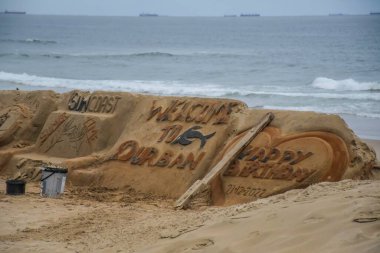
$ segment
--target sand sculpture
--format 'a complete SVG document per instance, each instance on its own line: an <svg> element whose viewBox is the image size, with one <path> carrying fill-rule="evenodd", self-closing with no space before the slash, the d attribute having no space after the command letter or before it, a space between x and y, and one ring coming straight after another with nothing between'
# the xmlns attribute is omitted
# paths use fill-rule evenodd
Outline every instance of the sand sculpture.
<svg viewBox="0 0 380 253"><path fill-rule="evenodd" d="M38 179L40 165L50 163L67 167L69 171L68 180L74 185L117 187L132 187L139 191L177 199L197 180L202 178L244 135L247 130L256 125L268 111L248 108L244 103L235 100L180 97L161 97L126 93L73 91L59 95L51 91L8 91L0 94L0 174L5 177L22 177L32 180ZM371 177L371 169L376 159L374 152L354 134L339 116L307 112L273 111L274 119L237 157L209 187L210 204L225 205L247 202L295 188L301 188L320 181L337 181L343 179L366 179Z"/></svg>

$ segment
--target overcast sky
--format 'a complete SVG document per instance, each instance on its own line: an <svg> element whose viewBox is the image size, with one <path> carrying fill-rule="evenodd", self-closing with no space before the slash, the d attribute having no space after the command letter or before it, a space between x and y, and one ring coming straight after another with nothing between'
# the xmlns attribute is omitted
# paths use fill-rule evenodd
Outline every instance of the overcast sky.
<svg viewBox="0 0 380 253"><path fill-rule="evenodd" d="M257 13L270 16L277 15L323 15L331 13L360 14L367 14L372 11L380 11L380 0L0 0L0 11L7 10L14 10L25 11L30 14L78 15L102 15L135 16L142 12L176 16L218 16L226 14Z"/></svg>

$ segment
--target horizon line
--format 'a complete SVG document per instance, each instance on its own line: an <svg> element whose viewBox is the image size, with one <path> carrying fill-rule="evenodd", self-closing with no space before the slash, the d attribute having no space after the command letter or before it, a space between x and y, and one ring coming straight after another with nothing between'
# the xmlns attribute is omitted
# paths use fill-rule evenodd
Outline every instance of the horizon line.
<svg viewBox="0 0 380 253"><path fill-rule="evenodd" d="M257 13L257 14L261 15L258 17L300 17L327 16L370 16L370 13L375 13L377 12L359 13L355 14L347 13L331 12L333 13L315 14L293 14L289 15L285 14L279 15L273 14L275 15L268 15ZM133 15L123 15L101 14L59 14L37 13L31 13L25 12L27 13L22 15L33 15L38 16L36 15L45 16L81 16L106 17L141 17L140 15L141 13ZM153 13L158 15L154 17L149 17L151 18L164 17L223 17L227 16L240 17L241 14L231 14L209 15L173 15L161 14ZM0 12L0 14L5 14L4 12ZM11 14L6 14L9 15L13 15ZM146 12L141 12L144 13ZM13 14L16 15L18 14Z"/></svg>

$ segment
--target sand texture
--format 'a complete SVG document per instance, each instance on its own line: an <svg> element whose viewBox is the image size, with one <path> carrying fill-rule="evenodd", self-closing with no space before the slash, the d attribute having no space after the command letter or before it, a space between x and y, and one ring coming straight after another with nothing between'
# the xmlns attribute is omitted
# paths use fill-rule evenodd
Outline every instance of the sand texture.
<svg viewBox="0 0 380 253"><path fill-rule="evenodd" d="M0 99L0 252L231 252L380 252L380 180L380 168L376 156L380 146L378 141L368 141L368 145L356 136L339 116L312 112L272 111L247 108L245 104L237 100L181 97L162 97L128 93L99 91L94 93L76 91L60 94L49 91L1 91ZM241 142L249 131L270 111L275 117L257 136L231 157L216 176L190 199L184 210L174 210L175 202L193 183L203 178ZM41 166L60 166L68 169L65 194L58 198L42 198L40 194ZM5 195L5 180L10 179L24 179L27 183L26 194L19 196Z"/></svg>
<svg viewBox="0 0 380 253"><path fill-rule="evenodd" d="M164 252L314 252L377 253L380 249L380 181L358 181L346 180L338 182L325 182L310 186L305 189L295 190L249 203L228 207L206 207L195 210L173 210L171 200L162 200L133 192L121 192L116 190L100 188L83 188L69 187L63 197L58 199L41 198L38 193L38 184L28 183L26 196L5 196L1 188L0 207L1 211L0 222L0 252Z"/></svg>
<svg viewBox="0 0 380 253"><path fill-rule="evenodd" d="M74 91L58 95L51 91L3 91L0 95L0 173L3 178L16 178L31 181L40 179L40 169L42 165L57 165L69 168L68 180L71 185L78 186L105 187L122 189L129 188L159 197L178 198L197 180L203 178L245 135L250 129L258 124L268 110L249 109L244 103L236 100L180 97L161 97L121 92L86 92ZM375 153L350 130L339 116L311 112L271 111L275 119L233 159L231 163L225 165L219 175L210 185L208 204L225 205L244 203L322 181L336 181L344 179L373 179L372 169L376 162Z"/></svg>

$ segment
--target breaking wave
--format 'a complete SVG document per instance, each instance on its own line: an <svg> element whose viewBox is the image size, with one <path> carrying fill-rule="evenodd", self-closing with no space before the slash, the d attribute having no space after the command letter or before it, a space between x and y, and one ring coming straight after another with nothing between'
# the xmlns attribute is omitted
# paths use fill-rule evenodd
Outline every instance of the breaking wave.
<svg viewBox="0 0 380 253"><path fill-rule="evenodd" d="M118 53L69 53L65 54L59 53L30 54L27 56L34 57L65 58L73 58L102 59L126 59L137 58L169 58L173 57L182 58L210 58L226 58L253 57L250 55L221 53L201 52L187 52L178 53L170 52L150 51L145 52ZM0 57L10 56L11 57L19 57L27 53L1 53ZM42 44L55 43L57 42L48 42L46 41ZM0 40L1 41L15 41L13 40ZM23 43L27 43L26 40L22 40Z"/></svg>
<svg viewBox="0 0 380 253"><path fill-rule="evenodd" d="M318 92L312 91L305 93L292 91L284 92L273 89L270 91L259 91L255 88L251 88L235 86L230 86L208 83L199 83L193 84L174 81L156 81L134 80L83 80L67 79L30 75L25 73L19 74L4 72L0 72L0 81L9 82L15 84L19 84L27 86L37 86L41 87L71 89L96 90L127 91L131 92L156 94L163 95L205 96L220 97L227 97L253 99L257 97L267 97L265 96L284 98L301 98L305 99L309 98L326 99L357 100L365 100L380 101L380 94L377 92L350 92L346 93Z"/></svg>
<svg viewBox="0 0 380 253"><path fill-rule="evenodd" d="M174 54L162 52L146 52L142 53L139 53L129 54L129 56L136 56L139 57L137 56L147 57L145 56L149 57L153 56L153 57L157 56L164 57L170 57L175 56ZM127 54L126 56L128 56Z"/></svg>
<svg viewBox="0 0 380 253"><path fill-rule="evenodd" d="M347 108L345 105L339 106L334 105L322 107L314 106L283 106L269 105L265 105L267 106L262 106L258 108L273 110L278 110L299 111L311 111L329 114L341 114L354 115L369 118L376 118L380 119L380 114L373 113L359 112L354 112L353 113L352 108Z"/></svg>
<svg viewBox="0 0 380 253"><path fill-rule="evenodd" d="M28 38L23 41L21 40L20 42L32 43L43 44L56 44L57 42L58 41L50 40L44 40L38 39Z"/></svg>
<svg viewBox="0 0 380 253"><path fill-rule="evenodd" d="M275 88L271 90L257 90L257 88L251 87L228 86L219 84L205 83L186 83L175 81L155 81L133 80L82 80L58 78L36 76L36 75L10 73L0 71L0 82L11 84L9 87L31 86L35 89L49 89L67 91L74 89L87 90L91 91L98 90L121 91L161 95L175 96L225 97L239 99L246 102L249 106L259 106L261 103L261 108L286 110L309 111L313 111L329 113L343 113L375 118L380 118L380 115L374 106L380 102L380 93L368 91L315 92L315 89L303 92L288 91L284 92ZM289 101L289 104L283 104L284 101ZM310 101L304 103L301 101Z"/></svg>
<svg viewBox="0 0 380 253"><path fill-rule="evenodd" d="M200 87L195 87L191 85L173 81L150 81L134 80L130 81L126 80L85 80L65 79L46 77L31 75L25 73L21 74L17 74L4 72L0 72L0 81L28 86L56 88L89 90L91 91L96 90L126 91L140 93L160 94L171 95L200 96L204 96L206 91L214 96L224 96L226 93L223 86L211 84L204 84Z"/></svg>
<svg viewBox="0 0 380 253"><path fill-rule="evenodd" d="M70 54L58 54L52 53L38 54L16 53L4 53L0 54L0 57L4 57L9 56L18 57L27 55L29 57L39 57L58 58L56 59L63 58L81 58L98 59L96 58L103 59L101 58L108 59L121 59L125 58L152 57L167 57L180 56L175 54L160 52L145 52L141 53L121 54L74 54L76 53Z"/></svg>
<svg viewBox="0 0 380 253"><path fill-rule="evenodd" d="M58 41L51 40L47 40L31 38L26 38L28 39L1 39L0 41L5 42L23 43L27 43L44 44L56 44L57 42Z"/></svg>
<svg viewBox="0 0 380 253"><path fill-rule="evenodd" d="M353 79L336 80L324 77L318 77L312 82L312 86L316 88L324 89L328 90L349 91L380 91L380 83L378 82L358 82Z"/></svg>

